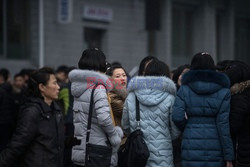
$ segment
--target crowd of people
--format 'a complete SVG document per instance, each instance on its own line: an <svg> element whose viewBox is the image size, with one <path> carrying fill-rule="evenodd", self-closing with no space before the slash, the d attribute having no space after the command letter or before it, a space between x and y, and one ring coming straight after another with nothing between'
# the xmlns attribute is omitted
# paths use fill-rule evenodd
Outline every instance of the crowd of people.
<svg viewBox="0 0 250 167"><path fill-rule="evenodd" d="M237 60L224 60L215 64L211 55L205 51L195 54L189 64L183 64L173 70L164 62L153 56L147 56L141 60L137 76L130 77L121 63L115 62L111 64L107 62L105 54L99 48L91 48L83 51L78 63L78 67L60 66L55 70L49 67L45 67L38 69L22 69L11 82L9 70L4 68L0 69L0 167L85 167L86 140L90 101L93 88L95 88L93 96L94 105L89 143L112 147L110 167L117 167L118 161L118 151L120 146L125 143L127 136L137 128L136 115L136 99L138 99L140 108L140 128L143 133L143 137L148 148L150 155L147 161L146 167L250 167L250 68L248 64Z"/></svg>

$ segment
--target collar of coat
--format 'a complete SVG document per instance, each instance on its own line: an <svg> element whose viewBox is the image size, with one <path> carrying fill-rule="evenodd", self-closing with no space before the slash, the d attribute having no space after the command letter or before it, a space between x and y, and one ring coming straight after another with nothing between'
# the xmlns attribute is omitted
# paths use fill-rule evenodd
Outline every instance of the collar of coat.
<svg viewBox="0 0 250 167"><path fill-rule="evenodd" d="M166 77L162 76L136 76L131 79L128 85L128 88L127 88L129 92L142 89L148 89L165 91L170 93L171 94L175 95L176 93L176 87L173 81L170 79Z"/></svg>
<svg viewBox="0 0 250 167"><path fill-rule="evenodd" d="M58 105L54 102L51 103L51 106L50 106L46 103L45 103L43 99L36 97L31 97L29 98L28 98L23 107L24 107L24 108L29 106L32 105L36 105L40 107L41 108L41 112L44 113L52 112L53 111L60 112L61 110Z"/></svg>
<svg viewBox="0 0 250 167"><path fill-rule="evenodd" d="M71 88L71 92L73 96L78 97L82 95L86 90L92 87L96 84L101 84L105 85L105 89L108 91L110 91L113 87L113 85L111 81L108 77L108 76L99 72L91 70L87 70L75 69L76 70L72 70L69 74L69 79L72 83Z"/></svg>
<svg viewBox="0 0 250 167"><path fill-rule="evenodd" d="M109 95L110 93L111 98L114 97L114 98L117 97L120 99L121 99L125 100L128 94L128 92L126 88L117 89L113 88L110 92Z"/></svg>
<svg viewBox="0 0 250 167"><path fill-rule="evenodd" d="M232 95L236 94L240 94L241 93L247 89L250 88L250 80L246 80L248 81L244 81L239 83L235 83L230 89Z"/></svg>
<svg viewBox="0 0 250 167"><path fill-rule="evenodd" d="M201 81L204 82L209 82L216 83L222 87L227 88L231 87L230 86L230 81L228 77L225 74L218 72L210 70L190 70L190 71L184 74L182 78L182 83L183 85L187 85L193 82Z"/></svg>

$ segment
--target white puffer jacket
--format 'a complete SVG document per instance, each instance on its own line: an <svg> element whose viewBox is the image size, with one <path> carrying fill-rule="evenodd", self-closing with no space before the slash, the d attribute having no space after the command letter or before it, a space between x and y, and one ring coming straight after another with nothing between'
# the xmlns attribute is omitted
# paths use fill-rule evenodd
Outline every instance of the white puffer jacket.
<svg viewBox="0 0 250 167"><path fill-rule="evenodd" d="M99 83L103 82L107 89L102 85L99 85L94 92L94 110L92 116L92 120L90 136L90 143L94 144L103 145L107 145L107 135L112 146L113 150L111 161L111 167L116 166L118 160L117 155L117 151L119 147L123 134L122 129L113 125L108 102L107 95L108 88L112 88L109 81L107 76L98 72L94 71L86 70L81 70L77 69L69 72L69 78L72 83L71 90L74 97L74 103L73 107L74 115L74 128L75 126L74 136L81 140L81 145L77 145L73 147L72 152L72 160L74 164L81 165L85 165L85 153L86 137L86 133L88 118L90 99L92 89L96 80Z"/></svg>

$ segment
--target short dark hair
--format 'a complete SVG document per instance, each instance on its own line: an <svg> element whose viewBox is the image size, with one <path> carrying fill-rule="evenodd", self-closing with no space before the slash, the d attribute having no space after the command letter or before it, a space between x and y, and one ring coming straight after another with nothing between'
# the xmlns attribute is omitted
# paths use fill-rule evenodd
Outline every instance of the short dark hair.
<svg viewBox="0 0 250 167"><path fill-rule="evenodd" d="M40 92L39 85L40 84L46 85L48 82L50 78L50 75L55 75L55 73L53 69L49 67L43 67L43 68L33 71L30 75L28 82L27 96L36 97L38 97L43 98Z"/></svg>
<svg viewBox="0 0 250 167"><path fill-rule="evenodd" d="M190 69L193 70L216 70L216 69L213 58L212 58L210 54L206 52L201 52L196 54L195 54L192 59Z"/></svg>
<svg viewBox="0 0 250 167"><path fill-rule="evenodd" d="M77 67L73 66L72 66L68 67L67 75L68 74L70 74L68 73L75 69L77 69Z"/></svg>
<svg viewBox="0 0 250 167"><path fill-rule="evenodd" d="M185 64L178 67L178 68L173 71L172 81L173 80L177 85L178 83L178 81L179 77L185 69L190 69L190 65L189 64Z"/></svg>
<svg viewBox="0 0 250 167"><path fill-rule="evenodd" d="M28 69L24 68L26 69L21 69L20 74L24 76L26 75L29 76L34 70L35 72L35 69L31 69L27 68Z"/></svg>
<svg viewBox="0 0 250 167"><path fill-rule="evenodd" d="M232 60L234 61L231 61L229 66L227 66L227 67L223 72L229 77L231 84L232 87L235 83L239 83L245 81L250 80L250 66L242 61L236 60Z"/></svg>
<svg viewBox="0 0 250 167"><path fill-rule="evenodd" d="M216 70L220 71L218 72L223 72L227 70L234 62L234 60L221 60L223 61L219 61L216 65Z"/></svg>
<svg viewBox="0 0 250 167"><path fill-rule="evenodd" d="M69 67L65 65L62 65L58 66L58 67L55 72L57 73L62 72L66 74L68 73L68 71Z"/></svg>
<svg viewBox="0 0 250 167"><path fill-rule="evenodd" d="M122 66L120 62L116 61L115 61L111 63L111 66L119 65Z"/></svg>
<svg viewBox="0 0 250 167"><path fill-rule="evenodd" d="M144 76L161 76L170 77L170 72L169 68L167 64L157 59L155 59L151 61L147 66L145 70Z"/></svg>
<svg viewBox="0 0 250 167"><path fill-rule="evenodd" d="M20 77L24 78L24 76L20 73L18 73L14 75L14 79L18 78L16 77Z"/></svg>
<svg viewBox="0 0 250 167"><path fill-rule="evenodd" d="M121 66L123 65L117 64L113 65L111 65L110 69L105 73L109 76L112 76L114 71L114 70L119 68L123 69L125 73L126 73L125 69Z"/></svg>
<svg viewBox="0 0 250 167"><path fill-rule="evenodd" d="M1 68L0 71L0 76L2 76L4 80L5 83L8 79L10 75L10 74L9 70L5 68Z"/></svg>
<svg viewBox="0 0 250 167"><path fill-rule="evenodd" d="M139 76L143 75L143 73L145 69L146 64L152 60L157 59L157 58L152 56L148 56L144 58L143 58L140 63L139 68L138 74Z"/></svg>
<svg viewBox="0 0 250 167"><path fill-rule="evenodd" d="M102 72L106 72L107 69L106 64L106 57L104 53L100 50L97 48L91 48L83 51L82 55L78 63L78 67L81 69L93 70Z"/></svg>

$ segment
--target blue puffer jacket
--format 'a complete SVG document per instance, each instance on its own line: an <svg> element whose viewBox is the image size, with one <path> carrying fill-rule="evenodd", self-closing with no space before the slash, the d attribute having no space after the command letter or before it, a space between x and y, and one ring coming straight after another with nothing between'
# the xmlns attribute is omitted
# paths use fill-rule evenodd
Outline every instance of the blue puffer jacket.
<svg viewBox="0 0 250 167"><path fill-rule="evenodd" d="M171 117L172 107L174 103L176 90L175 84L169 78L163 77L154 77L148 76L146 77L136 77L131 79L128 86L129 94L125 102L122 118L122 126L126 134L130 133L136 129L136 110L135 95L136 95L140 104L140 126L142 131L144 135L144 138L150 152L150 156L147 163L146 167L173 167L172 140L176 138L180 132L178 129L170 119Z"/></svg>
<svg viewBox="0 0 250 167"><path fill-rule="evenodd" d="M191 70L183 76L182 81L183 82L177 94L176 100L173 109L173 120L178 127L183 130L182 151L182 167L222 167L225 163L226 160L233 160L234 154L232 141L230 136L229 123L230 99L230 89L229 91L230 82L226 75L208 70Z"/></svg>

